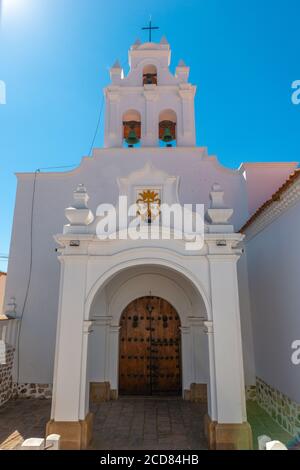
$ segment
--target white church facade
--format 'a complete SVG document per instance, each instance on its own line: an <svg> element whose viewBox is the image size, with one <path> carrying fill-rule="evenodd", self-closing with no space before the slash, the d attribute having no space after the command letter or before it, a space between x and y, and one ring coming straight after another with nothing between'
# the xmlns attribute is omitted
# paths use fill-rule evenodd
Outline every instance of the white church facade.
<svg viewBox="0 0 300 470"><path fill-rule="evenodd" d="M188 82L189 68L181 60L174 75L169 71L171 51L166 39L158 43L134 43L129 52L129 72L126 78L118 62L110 69L111 82L104 91L106 104L104 148L94 149L92 157L84 157L78 168L67 172L17 173L18 185L6 290L7 342L15 351L12 372L14 386L3 394L6 399L14 393L52 398L52 409L46 432L61 434L64 448L87 448L92 438L94 425L89 403L104 400L117 400L120 395L178 395L187 400L207 401L207 413L204 425L209 449L252 449L251 427L247 421L246 400L248 391L259 390L262 404L271 413L273 405L266 397L278 392L282 400L290 400L290 408L300 413L299 370L290 360L292 343L300 326L298 292L293 288L298 271L297 262L290 257L291 269L290 281L281 281L280 265L284 270L290 243L296 245L300 194L297 171L278 193L278 189L296 169L298 163L245 163L237 170L225 168L204 148L196 147L194 104L196 87ZM186 249L190 237L183 231L182 238L173 236L177 228L171 217L170 238L161 236L165 228L160 212L162 206L183 206L193 204L204 205L202 243L194 249ZM125 221L121 216L120 197L132 205L144 208L131 215L141 222L139 237L124 237ZM101 236L98 231L105 214L98 210L101 203L114 208L117 218L109 237ZM296 417L293 422L278 408L276 412L290 433L298 428ZM153 237L143 237L143 230L148 233L154 226ZM284 236L293 237L290 241L283 242ZM274 294L273 275L277 290Z"/></svg>

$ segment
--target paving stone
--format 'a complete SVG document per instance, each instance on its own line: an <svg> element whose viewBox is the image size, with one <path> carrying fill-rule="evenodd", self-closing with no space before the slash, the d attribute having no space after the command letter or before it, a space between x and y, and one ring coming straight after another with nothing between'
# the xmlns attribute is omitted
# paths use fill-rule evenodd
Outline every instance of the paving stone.
<svg viewBox="0 0 300 470"><path fill-rule="evenodd" d="M115 410L122 410L122 419L118 418L115 429L115 439L109 443L109 450L139 449L148 450L202 449L206 448L206 442L203 433L203 417L206 412L206 407L201 404L186 402L180 399L174 398L138 398L122 397L116 402L112 402L109 411L100 404L95 419L95 428L96 430L97 414L106 413L107 421L102 421L103 425L101 429L97 426L97 432L94 433L94 438L93 449L105 448L102 443L107 442L106 427L110 420L110 415L115 414ZM123 420L124 415L131 423L130 434L124 435Z"/></svg>
<svg viewBox="0 0 300 470"><path fill-rule="evenodd" d="M92 448L102 450L133 450L137 449L148 450L164 450L187 449L200 450L206 448L206 442L203 433L203 418L206 411L205 405L187 402L177 398L138 397L138 398L122 397L118 400L91 406L91 410L94 414L94 439ZM0 410L0 449L5 448L11 449L19 445L26 439L33 437L45 437L45 428L50 416L51 403L47 400L21 399L14 399L6 403Z"/></svg>

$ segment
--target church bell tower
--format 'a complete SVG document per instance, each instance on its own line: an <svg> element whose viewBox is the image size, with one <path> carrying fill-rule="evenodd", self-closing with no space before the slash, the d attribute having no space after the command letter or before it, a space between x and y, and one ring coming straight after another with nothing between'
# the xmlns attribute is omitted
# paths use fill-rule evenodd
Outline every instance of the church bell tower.
<svg viewBox="0 0 300 470"><path fill-rule="evenodd" d="M129 50L129 74L125 77L121 66L117 60L110 70L111 84L105 88L106 113L105 126L104 146L108 148L115 147L188 147L195 146L195 134L194 101L196 87L188 82L189 68L182 60L178 63L174 76L169 70L171 54L170 46L164 36L159 43L149 42L141 43L138 39Z"/></svg>

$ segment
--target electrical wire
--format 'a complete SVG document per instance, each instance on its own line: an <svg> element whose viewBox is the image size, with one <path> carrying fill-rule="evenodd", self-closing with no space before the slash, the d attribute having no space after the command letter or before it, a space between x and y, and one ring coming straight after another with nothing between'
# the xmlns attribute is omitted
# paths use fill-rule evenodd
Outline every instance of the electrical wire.
<svg viewBox="0 0 300 470"><path fill-rule="evenodd" d="M77 163L75 164L76 163L68 165L60 166L55 166L39 168L37 171L40 172L46 170L59 169L70 168L78 165Z"/></svg>
<svg viewBox="0 0 300 470"><path fill-rule="evenodd" d="M30 224L30 235L29 258L29 269L28 280L22 309L20 318L19 316L20 323L18 331L17 344L17 387L19 383L20 365L20 338L24 313L28 297L31 281L32 270L33 252L33 224L34 206L36 186L37 174L41 172L38 168L34 174L33 186L32 197L31 207Z"/></svg>
<svg viewBox="0 0 300 470"><path fill-rule="evenodd" d="M92 151L95 141L100 125L102 114L103 109L104 105L104 96L103 94L102 98L99 115L95 131L90 148L88 155L91 156Z"/></svg>
<svg viewBox="0 0 300 470"><path fill-rule="evenodd" d="M34 173L31 207L30 224L30 230L29 263L29 271L28 278L23 305L19 319L20 321L16 345L17 347L17 372L16 376L17 388L19 384L20 374L20 342L21 332L24 314L28 298L30 287L32 275L33 253L33 227L34 211L35 199L36 187L37 175L43 171L57 169L71 168L72 167L77 166L77 163L75 164L59 166L45 167L37 169ZM100 125L104 104L104 95L102 98L99 115L94 135L92 141L89 153L90 157L94 144ZM0 259L8 259L8 256L1 254Z"/></svg>

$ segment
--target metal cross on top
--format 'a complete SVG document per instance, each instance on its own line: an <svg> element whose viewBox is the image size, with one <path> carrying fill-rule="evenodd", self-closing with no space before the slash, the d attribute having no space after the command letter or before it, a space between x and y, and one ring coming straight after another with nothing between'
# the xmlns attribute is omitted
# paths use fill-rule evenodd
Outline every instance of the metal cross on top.
<svg viewBox="0 0 300 470"><path fill-rule="evenodd" d="M142 27L142 30L149 30L149 42L153 41L152 40L152 30L158 30L159 28L160 27L152 26L152 20L150 16L149 22L149 26L147 27Z"/></svg>

